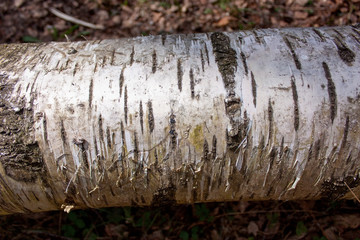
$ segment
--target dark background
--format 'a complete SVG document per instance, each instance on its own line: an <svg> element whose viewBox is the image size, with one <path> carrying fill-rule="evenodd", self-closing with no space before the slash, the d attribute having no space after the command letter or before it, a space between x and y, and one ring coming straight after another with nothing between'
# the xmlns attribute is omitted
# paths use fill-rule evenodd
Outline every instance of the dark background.
<svg viewBox="0 0 360 240"><path fill-rule="evenodd" d="M301 0L259 0L255 1L235 0L170 0L166 1L130 0L126 1L108 0L61 1L51 0L39 1L13 0L1 0L0 5L0 43L63 41L76 41L137 36L155 34L190 33L216 31L235 31L259 28L292 27L310 27L355 24L360 22L360 0L325 0L321 1ZM68 214L61 212L40 213L28 215L20 214L0 217L0 239L185 239L309 239L313 240L336 239L360 239L360 203L355 201L342 201L335 199L325 199L316 201L281 202L277 201L257 202L240 202L197 204L185 206L165 206L154 208L131 207L81 210L76 210ZM48 10L53 7L73 17L95 24L104 26L104 30L96 30L77 25L59 18Z"/></svg>

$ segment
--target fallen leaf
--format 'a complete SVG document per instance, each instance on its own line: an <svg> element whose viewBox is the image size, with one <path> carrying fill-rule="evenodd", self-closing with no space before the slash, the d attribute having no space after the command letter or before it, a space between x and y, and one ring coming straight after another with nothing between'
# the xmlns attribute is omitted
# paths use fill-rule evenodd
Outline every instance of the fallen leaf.
<svg viewBox="0 0 360 240"><path fill-rule="evenodd" d="M216 27L222 27L228 25L229 23L232 19L232 17L230 16L226 16L222 18L218 21L218 22L213 25Z"/></svg>
<svg viewBox="0 0 360 240"><path fill-rule="evenodd" d="M257 234L259 230L259 228L257 224L253 221L251 221L248 226L247 228L248 232L249 233L255 236L257 236Z"/></svg>
<svg viewBox="0 0 360 240"><path fill-rule="evenodd" d="M296 11L294 14L294 18L297 19L306 19L308 17L308 13L306 12L300 11Z"/></svg>
<svg viewBox="0 0 360 240"><path fill-rule="evenodd" d="M360 215L358 214L350 214L346 215L338 215L334 216L334 220L335 224L333 224L337 227L346 228L356 229L360 227L360 220L359 222Z"/></svg>
<svg viewBox="0 0 360 240"><path fill-rule="evenodd" d="M26 0L14 0L14 4L16 8L17 6L17 8L21 6L25 1Z"/></svg>

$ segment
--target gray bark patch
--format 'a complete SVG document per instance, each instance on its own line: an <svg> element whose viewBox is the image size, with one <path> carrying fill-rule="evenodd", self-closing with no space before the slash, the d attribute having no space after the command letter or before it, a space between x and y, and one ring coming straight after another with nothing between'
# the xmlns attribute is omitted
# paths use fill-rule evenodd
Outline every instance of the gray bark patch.
<svg viewBox="0 0 360 240"><path fill-rule="evenodd" d="M337 97L335 85L332 79L329 67L328 66L324 61L323 63L322 63L325 74L325 76L328 82L328 92L330 103L330 115L332 124L337 113Z"/></svg>
<svg viewBox="0 0 360 240"><path fill-rule="evenodd" d="M212 43L214 55L215 55L215 60L217 64L219 71L221 74L224 84L226 88L233 88L235 73L237 62L236 51L230 47L230 38L223 33L217 32L212 34L211 34L210 38Z"/></svg>

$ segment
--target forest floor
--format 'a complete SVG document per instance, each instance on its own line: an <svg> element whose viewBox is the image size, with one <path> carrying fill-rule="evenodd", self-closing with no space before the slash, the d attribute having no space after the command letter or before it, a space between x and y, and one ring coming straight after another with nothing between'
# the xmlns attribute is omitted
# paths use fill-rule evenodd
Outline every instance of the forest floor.
<svg viewBox="0 0 360 240"><path fill-rule="evenodd" d="M127 37L156 34L191 33L218 31L235 31L260 28L291 27L310 27L355 24L360 22L360 0L258 0L254 1L236 0L168 0L160 1L138 0L85 0L81 1L65 0L61 1L51 0L1 0L0 5L0 43L64 41L75 41ZM360 239L360 203L353 201L335 200L283 202L276 201L256 202L237 202L198 204L183 206L165 206L158 208L149 208L131 207L83 210L76 210L67 214L63 212L52 212L27 215L21 214L0 217L0 239L184 239L291 239L328 240L337 239ZM68 15L96 25L103 29L95 29L75 24L58 17L51 12L52 7Z"/></svg>

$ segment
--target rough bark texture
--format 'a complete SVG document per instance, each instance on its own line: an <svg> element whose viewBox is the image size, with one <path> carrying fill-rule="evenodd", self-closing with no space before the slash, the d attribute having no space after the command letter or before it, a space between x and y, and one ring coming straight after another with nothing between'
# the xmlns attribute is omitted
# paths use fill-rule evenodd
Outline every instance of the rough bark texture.
<svg viewBox="0 0 360 240"><path fill-rule="evenodd" d="M359 28L350 26L336 28L264 30L223 33L142 37L138 38L89 42L0 45L0 214L79 208L136 205L155 205L212 201L284 199L352 198L347 185L360 195L359 165L360 161L360 63L358 54L360 46Z"/></svg>

